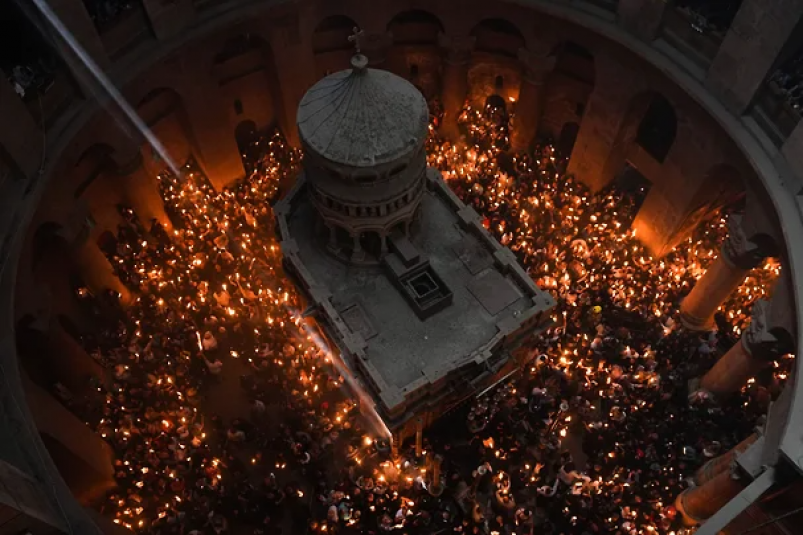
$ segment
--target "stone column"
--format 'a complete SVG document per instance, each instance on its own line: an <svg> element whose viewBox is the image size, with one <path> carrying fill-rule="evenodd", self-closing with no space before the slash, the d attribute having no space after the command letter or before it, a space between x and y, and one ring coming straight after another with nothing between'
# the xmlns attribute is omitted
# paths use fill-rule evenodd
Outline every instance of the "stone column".
<svg viewBox="0 0 803 535"><path fill-rule="evenodd" d="M117 173L124 184L124 195L127 202L134 210L145 227L150 229L150 222L154 219L158 220L168 231L173 227L167 215L157 179L144 168L142 155L138 152L131 161L117 169Z"/></svg>
<svg viewBox="0 0 803 535"><path fill-rule="evenodd" d="M419 417L416 421L415 451L416 458L421 458L423 451L423 420Z"/></svg>
<svg viewBox="0 0 803 535"><path fill-rule="evenodd" d="M686 526L694 526L708 519L744 489L746 482L741 478L733 461L728 469L723 471L702 485L687 489L679 495L675 501L675 506L683 521Z"/></svg>
<svg viewBox="0 0 803 535"><path fill-rule="evenodd" d="M328 246L329 250L335 252L339 249L337 237L337 228L332 224L326 224L329 231L329 235Z"/></svg>
<svg viewBox="0 0 803 535"><path fill-rule="evenodd" d="M472 36L450 36L440 33L438 37L439 46L445 50L443 73L442 100L445 114L441 128L444 136L449 139L455 140L459 137L458 119L464 105L468 92L468 71L471 54L475 44L476 38Z"/></svg>
<svg viewBox="0 0 803 535"><path fill-rule="evenodd" d="M525 151L529 148L538 131L539 122L542 114L545 84L547 78L554 68L556 60L556 56L551 56L545 51L538 50L534 51L523 48L518 51L519 60L523 65L524 71L519 98L516 103L511 135L511 150L516 151Z"/></svg>
<svg viewBox="0 0 803 535"><path fill-rule="evenodd" d="M182 57L183 71L187 73L191 82L185 85L182 94L184 104L198 156L198 160L213 186L218 190L238 179L242 178L245 174L240 153L228 117L227 110L230 103L225 102L216 81L205 64L189 52Z"/></svg>
<svg viewBox="0 0 803 535"><path fill-rule="evenodd" d="M743 282L748 272L759 264L765 256L758 246L750 241L744 229L742 216L735 214L729 217L729 234L722 246L719 256L697 282L681 304L681 321L686 328L693 330L707 330L713 327L713 317L718 308Z"/></svg>
<svg viewBox="0 0 803 535"><path fill-rule="evenodd" d="M644 41L651 42L659 36L665 10L672 8L666 0L619 0L618 9L618 23L629 32L635 35Z"/></svg>
<svg viewBox="0 0 803 535"><path fill-rule="evenodd" d="M633 119L631 115L632 99L643 87L643 80L637 77L613 55L601 53L595 60L598 74L593 91L590 95L568 166L568 173L573 175L595 192L609 184L622 169L625 159L621 152L623 148L621 144L626 141L624 134L630 126Z"/></svg>
<svg viewBox="0 0 803 535"><path fill-rule="evenodd" d="M384 257L388 252L388 238L387 234L384 232L380 234L380 237L381 243L380 250L381 256Z"/></svg>
<svg viewBox="0 0 803 535"><path fill-rule="evenodd" d="M361 234L358 232L351 235L353 242L353 249L351 259L354 262L360 262L364 261L365 257L365 253L362 248L360 240Z"/></svg>
<svg viewBox="0 0 803 535"><path fill-rule="evenodd" d="M723 472L728 470L737 456L747 450L758 438L758 434L754 433L740 443L729 451L710 460L698 469L694 476L694 482L697 487L703 485Z"/></svg>
<svg viewBox="0 0 803 535"><path fill-rule="evenodd" d="M789 351L781 341L769 331L768 321L769 303L764 300L757 300L754 305L751 323L738 342L724 355L717 362L702 378L700 384L700 389L716 396L724 396L737 392L746 384L748 379L753 376Z"/></svg>
<svg viewBox="0 0 803 535"><path fill-rule="evenodd" d="M112 265L94 241L86 239L73 250L73 258L88 288L96 295L100 295L104 290L109 289L116 291L121 295L121 302L126 303L130 302L131 294L116 275L113 270Z"/></svg>
<svg viewBox="0 0 803 535"><path fill-rule="evenodd" d="M33 177L38 171L42 163L42 154L44 139L41 131L35 120L22 100L17 95L13 87L5 76L0 76L0 123L7 125L14 125L13 128L6 128L0 129L0 146L12 161L7 164L13 164L18 172L29 178Z"/></svg>
<svg viewBox="0 0 803 535"><path fill-rule="evenodd" d="M706 86L737 115L744 113L760 89L765 80L775 67L784 48L790 45L796 27L803 16L803 2L796 0L788 1L744 0L719 49L706 76Z"/></svg>
<svg viewBox="0 0 803 535"><path fill-rule="evenodd" d="M432 471L430 487L430 493L437 496L442 492L443 488L441 481L441 470L443 459L442 455L434 455L432 462Z"/></svg>
<svg viewBox="0 0 803 535"><path fill-rule="evenodd" d="M317 78L312 48L300 26L301 22L299 12L290 12L284 16L273 18L268 38L270 45L270 51L276 71L275 76L272 80L272 90L276 104L277 121L282 132L289 143L296 148L300 146L296 120L298 106L305 93L314 83Z"/></svg>
<svg viewBox="0 0 803 535"><path fill-rule="evenodd" d="M191 24L195 19L196 14L192 0L142 0L153 31L157 38L162 41L172 37Z"/></svg>
<svg viewBox="0 0 803 535"><path fill-rule="evenodd" d="M65 331L57 316L43 316L35 321L30 327L40 333L42 337L47 343L43 347L47 354L47 358L42 360L52 369L57 380L62 383L77 397L89 393L89 386L88 377L94 377L102 381L105 377L104 368L94 360L71 334Z"/></svg>

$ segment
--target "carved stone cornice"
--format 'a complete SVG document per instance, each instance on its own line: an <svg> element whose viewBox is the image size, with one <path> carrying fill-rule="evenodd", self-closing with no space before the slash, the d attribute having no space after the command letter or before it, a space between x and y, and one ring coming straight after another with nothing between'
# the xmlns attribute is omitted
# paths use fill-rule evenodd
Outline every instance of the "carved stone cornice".
<svg viewBox="0 0 803 535"><path fill-rule="evenodd" d="M724 260L733 266L742 269L751 269L757 266L767 255L760 249L758 245L750 241L742 223L744 217L740 214L731 214L728 220L729 231L727 237L722 246L722 253Z"/></svg>
<svg viewBox="0 0 803 535"><path fill-rule="evenodd" d="M476 37L468 35L449 35L439 32L438 37L438 45L446 51L445 60L446 62L453 65L465 65L469 62L476 43Z"/></svg>
<svg viewBox="0 0 803 535"><path fill-rule="evenodd" d="M547 77L553 70L555 66L557 58L545 50L533 50L521 47L518 51L518 58L524 69L524 79L528 82L535 85L541 85L545 83Z"/></svg>
<svg viewBox="0 0 803 535"><path fill-rule="evenodd" d="M778 359L786 352L782 346L779 339L770 332L770 326L768 320L768 315L770 304L768 300L758 299L753 305L751 321L748 327L743 334L741 341L745 350L752 356L761 360L768 361L774 361Z"/></svg>

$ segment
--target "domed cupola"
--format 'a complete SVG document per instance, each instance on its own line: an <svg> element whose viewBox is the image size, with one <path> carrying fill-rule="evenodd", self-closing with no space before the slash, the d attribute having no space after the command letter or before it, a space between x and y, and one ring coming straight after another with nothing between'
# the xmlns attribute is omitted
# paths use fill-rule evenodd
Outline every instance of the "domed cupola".
<svg viewBox="0 0 803 535"><path fill-rule="evenodd" d="M428 107L423 95L409 82L387 71L367 68L368 59L358 50L351 62L352 68L326 76L307 91L299 106L297 120L301 142L305 153L304 166L314 205L327 227L345 241L366 240L370 243L383 243L391 233L408 234L425 189L426 157L424 146L428 130ZM356 262L377 262L384 251L370 251L371 247L348 256L348 260ZM338 247L330 239L330 249L337 253Z"/></svg>

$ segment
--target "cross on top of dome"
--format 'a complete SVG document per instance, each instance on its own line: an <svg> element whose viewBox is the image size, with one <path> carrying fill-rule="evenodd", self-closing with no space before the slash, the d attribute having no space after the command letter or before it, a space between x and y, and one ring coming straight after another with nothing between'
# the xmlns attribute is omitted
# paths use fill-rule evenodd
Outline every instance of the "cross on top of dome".
<svg viewBox="0 0 803 535"><path fill-rule="evenodd" d="M348 40L353 43L355 47L355 51L357 55L361 55L361 44L365 36L365 32L357 27L353 27L353 35L348 36Z"/></svg>

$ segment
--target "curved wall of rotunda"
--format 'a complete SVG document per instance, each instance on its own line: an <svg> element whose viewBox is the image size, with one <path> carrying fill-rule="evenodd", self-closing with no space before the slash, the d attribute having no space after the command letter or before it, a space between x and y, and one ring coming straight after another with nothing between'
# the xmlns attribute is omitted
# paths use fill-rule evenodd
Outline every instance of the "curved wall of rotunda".
<svg viewBox="0 0 803 535"><path fill-rule="evenodd" d="M80 459L102 485L110 481L108 445L87 435L84 448L71 434L86 433L86 427L43 391L52 380L78 385L75 369L102 379L104 375L80 349L60 350L89 320L75 294L76 279L94 294L115 291L125 306L133 298L100 249L123 218L116 205L129 205L145 220L157 219L170 229L155 176L165 171L165 154L180 166L193 161L219 189L246 176L242 155L258 133L276 126L292 146L300 145L295 124L297 106L307 89L325 74L347 68L353 49L347 38L355 26L366 31L364 51L374 68L385 68L415 84L429 100L438 96L454 116L464 101L477 110L490 101L513 111L517 139L525 147L544 135L570 152L569 171L593 190L605 188L631 167L638 170L647 193L634 224L639 237L656 257L664 254L687 237L693 228L723 205L744 202L749 219L748 238L770 240L782 264L799 268L800 254L790 251L801 237L791 199L799 192L803 166L803 129L797 127L779 149L737 121L763 79L756 70L763 59L755 57L744 84L733 81L725 59L716 59L704 86L685 62L653 45L657 25L645 18L635 21L631 4L649 4L642 17L659 10L651 0L621 1L619 19L544 0L517 3L434 0L407 10L407 3L354 0L277 2L223 0L219 2L143 0L142 17L131 19L125 33L100 35L80 2L59 2L55 9L162 144L166 153L155 151L112 106L105 108L94 99L95 84L82 68L61 70L42 104L21 101L4 77L0 81L0 196L9 207L0 219L4 233L0 255L6 302L2 331L6 381L13 382L2 402L14 419L34 426L52 447L45 449L37 433L20 438L32 450L61 459ZM57 483L57 497L45 501L67 503L68 522L85 522L50 460L29 454L17 462L20 469ZM56 375L40 377L26 360L35 353ZM729 35L723 46L731 58L737 55L740 37ZM650 124L670 121L675 127L651 136ZM61 429L45 429L45 420L54 415L64 423ZM33 343L36 333L48 333L43 347ZM67 352L72 366L58 365ZM56 453L55 441L72 454Z"/></svg>

